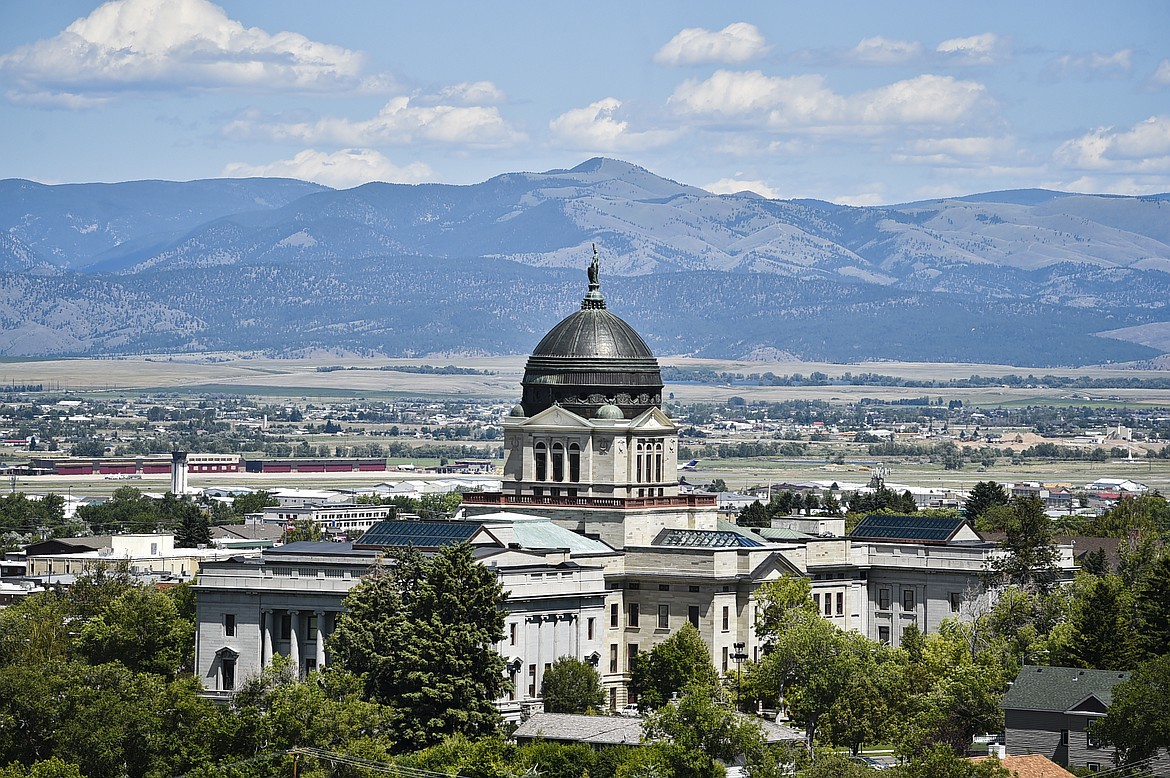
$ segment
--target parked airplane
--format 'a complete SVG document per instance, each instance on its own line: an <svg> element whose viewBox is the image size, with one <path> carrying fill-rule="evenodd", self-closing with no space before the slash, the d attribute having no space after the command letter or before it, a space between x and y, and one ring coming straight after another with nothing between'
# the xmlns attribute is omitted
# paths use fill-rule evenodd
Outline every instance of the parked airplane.
<svg viewBox="0 0 1170 778"><path fill-rule="evenodd" d="M694 471L697 467L699 460L693 459L687 463L678 465L677 470L680 471Z"/></svg>

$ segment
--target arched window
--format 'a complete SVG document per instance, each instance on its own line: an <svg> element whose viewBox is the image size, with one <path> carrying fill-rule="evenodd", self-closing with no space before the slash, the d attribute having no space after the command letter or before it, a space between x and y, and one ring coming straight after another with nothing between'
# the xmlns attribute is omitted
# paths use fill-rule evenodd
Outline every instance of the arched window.
<svg viewBox="0 0 1170 778"><path fill-rule="evenodd" d="M655 473L654 482L663 482L663 444L659 442L655 444Z"/></svg>
<svg viewBox="0 0 1170 778"><path fill-rule="evenodd" d="M639 483L643 482L643 461L644 457L643 452L643 444L639 441L636 445L635 470L635 482Z"/></svg>
<svg viewBox="0 0 1170 778"><path fill-rule="evenodd" d="M552 480L558 482L564 481L564 446L560 443L554 443L552 447Z"/></svg>
<svg viewBox="0 0 1170 778"><path fill-rule="evenodd" d="M534 447L535 469L535 477L537 481L544 481L548 480L547 454L547 450L544 443L536 443Z"/></svg>
<svg viewBox="0 0 1170 778"><path fill-rule="evenodd" d="M568 450L569 474L569 482L579 482L581 479L581 457L580 446L576 443L571 443Z"/></svg>

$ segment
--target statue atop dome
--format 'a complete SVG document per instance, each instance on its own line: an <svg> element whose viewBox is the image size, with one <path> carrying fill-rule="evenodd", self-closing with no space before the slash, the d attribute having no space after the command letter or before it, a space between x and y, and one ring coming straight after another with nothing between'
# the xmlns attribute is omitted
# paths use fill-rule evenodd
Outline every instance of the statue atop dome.
<svg viewBox="0 0 1170 778"><path fill-rule="evenodd" d="M596 243L592 244L593 252L592 260L587 270L589 283L587 292L582 302L582 308L604 309L606 305L600 290L599 276L600 272L600 263Z"/></svg>

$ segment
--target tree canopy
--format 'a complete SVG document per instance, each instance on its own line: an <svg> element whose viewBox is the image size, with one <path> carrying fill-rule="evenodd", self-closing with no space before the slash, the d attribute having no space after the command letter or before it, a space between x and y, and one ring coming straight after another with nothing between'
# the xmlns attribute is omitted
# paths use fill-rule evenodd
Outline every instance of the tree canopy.
<svg viewBox="0 0 1170 778"><path fill-rule="evenodd" d="M630 690L637 697L640 710L655 710L692 684L699 684L711 687L718 685L718 675L711 659L709 649L696 628L687 621L680 629L650 651L637 656L631 675Z"/></svg>
<svg viewBox="0 0 1170 778"><path fill-rule="evenodd" d="M605 695L598 671L589 663L571 656L563 656L554 661L544 673L541 691L545 711L552 713L583 713L602 710L605 703Z"/></svg>

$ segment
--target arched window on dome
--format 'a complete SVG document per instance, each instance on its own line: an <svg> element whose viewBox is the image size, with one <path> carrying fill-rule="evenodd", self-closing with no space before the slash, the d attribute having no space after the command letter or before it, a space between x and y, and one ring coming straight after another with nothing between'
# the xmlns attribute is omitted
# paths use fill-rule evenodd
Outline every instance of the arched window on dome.
<svg viewBox="0 0 1170 778"><path fill-rule="evenodd" d="M564 481L565 470L564 463L564 446L559 442L552 445L552 480L558 482Z"/></svg>
<svg viewBox="0 0 1170 778"><path fill-rule="evenodd" d="M541 442L537 442L534 447L535 473L535 479L538 481L548 481L547 452L545 444Z"/></svg>
<svg viewBox="0 0 1170 778"><path fill-rule="evenodd" d="M580 446L576 443L571 443L568 448L569 482L579 482L581 479L581 455Z"/></svg>
<svg viewBox="0 0 1170 778"><path fill-rule="evenodd" d="M655 453L654 461L655 465L655 473L654 482L663 482L663 444L659 442L654 445Z"/></svg>

